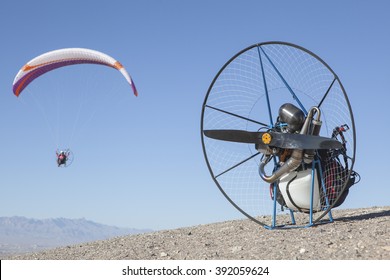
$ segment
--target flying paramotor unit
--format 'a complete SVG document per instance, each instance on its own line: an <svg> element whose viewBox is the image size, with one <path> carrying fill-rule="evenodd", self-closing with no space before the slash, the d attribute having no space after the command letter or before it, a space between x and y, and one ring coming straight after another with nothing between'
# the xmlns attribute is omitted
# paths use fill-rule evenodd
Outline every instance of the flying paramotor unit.
<svg viewBox="0 0 390 280"><path fill-rule="evenodd" d="M346 93L337 75L323 60L313 53L299 46L283 42L268 42L253 45L241 51L231 58L219 71L209 87L202 109L201 124L201 135L204 154L211 175L219 189L232 205L247 217L269 229L280 227L298 227L295 216L303 217L303 224L310 226L325 221L324 217L327 213L330 218L326 222L332 221L331 209L342 204L346 197L350 188L359 178L353 167L355 159L356 143L355 125L351 107Z"/></svg>
<svg viewBox="0 0 390 280"><path fill-rule="evenodd" d="M18 98L28 86L37 78L53 70L71 65L92 64L106 66L116 69L121 73L131 87L132 91L135 96L138 96L138 92L130 75L120 62L108 55L98 51L84 48L65 48L44 53L34 58L28 62L20 69L15 78L13 84L13 92ZM69 166L73 160L73 153L67 148L68 157L67 158L66 164L60 164L57 166ZM61 151L60 148L57 144L57 152Z"/></svg>
<svg viewBox="0 0 390 280"><path fill-rule="evenodd" d="M70 166L73 162L74 158L73 152L69 149L65 149L63 150L57 150L56 153L56 159L58 167L66 167Z"/></svg>

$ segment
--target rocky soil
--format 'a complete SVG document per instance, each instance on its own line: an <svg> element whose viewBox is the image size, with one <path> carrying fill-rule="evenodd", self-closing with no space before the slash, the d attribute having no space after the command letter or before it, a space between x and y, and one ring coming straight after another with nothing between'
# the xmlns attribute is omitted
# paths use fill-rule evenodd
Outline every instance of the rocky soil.
<svg viewBox="0 0 390 280"><path fill-rule="evenodd" d="M268 230L248 219L228 221L219 223L196 226L114 238L107 240L63 247L32 254L8 257L8 259L75 260L99 259L106 260L141 260L172 259L176 260L243 259L290 260L298 259L305 260L333 260L337 259L348 260L390 260L390 206L359 209L333 210L334 222L306 228L297 228Z"/></svg>

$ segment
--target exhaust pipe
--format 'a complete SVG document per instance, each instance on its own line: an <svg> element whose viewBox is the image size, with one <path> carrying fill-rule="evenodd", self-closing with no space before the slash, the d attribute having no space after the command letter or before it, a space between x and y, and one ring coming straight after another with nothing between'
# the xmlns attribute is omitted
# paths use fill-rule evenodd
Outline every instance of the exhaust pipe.
<svg viewBox="0 0 390 280"><path fill-rule="evenodd" d="M272 183L279 179L282 176L298 168L302 161L303 154L303 150L296 150L298 149L294 150L291 156L280 168L275 171L272 175L268 176L265 173L264 166L268 163L270 159L270 155L269 155L262 160L259 167L259 173L262 179L268 183Z"/></svg>

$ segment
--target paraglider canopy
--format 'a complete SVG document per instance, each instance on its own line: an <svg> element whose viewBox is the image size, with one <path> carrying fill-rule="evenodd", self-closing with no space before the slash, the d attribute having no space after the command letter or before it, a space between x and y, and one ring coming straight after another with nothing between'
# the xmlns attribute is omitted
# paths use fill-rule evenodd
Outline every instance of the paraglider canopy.
<svg viewBox="0 0 390 280"><path fill-rule="evenodd" d="M120 62L105 54L95 50L80 48L66 48L48 52L38 56L31 60L20 69L15 78L13 84L13 91L16 96L19 96L26 87L36 78L48 72L61 67L77 64L100 64L114 68L120 71L132 88L134 95L138 97L138 93L131 77L127 71Z"/></svg>

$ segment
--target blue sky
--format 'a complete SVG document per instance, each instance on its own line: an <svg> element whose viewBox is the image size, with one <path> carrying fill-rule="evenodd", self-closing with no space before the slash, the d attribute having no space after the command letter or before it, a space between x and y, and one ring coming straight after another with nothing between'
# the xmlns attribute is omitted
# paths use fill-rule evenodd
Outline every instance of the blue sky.
<svg viewBox="0 0 390 280"><path fill-rule="evenodd" d="M90 1L26 1L2 1L0 5L0 39L1 43L0 66L0 145L2 149L0 164L0 216L20 215L35 218L63 217L68 218L84 218L111 225L141 228L163 229L194 225L239 218L244 218L223 196L213 182L203 157L200 135L201 108L209 85L223 64L236 53L252 44L269 41L284 41L303 46L320 56L338 75L349 97L353 109L357 130L357 154L355 168L363 179L353 188L342 208L354 208L390 205L390 189L387 180L389 151L386 145L390 135L387 128L389 99L388 94L390 23L388 1L170 1ZM131 74L139 92L139 97L132 96L120 74L111 69L88 68L88 74L100 84L88 82L84 89L96 90L101 87L117 84L112 99L91 100L82 110L93 118L82 123L72 142L75 160L72 166L66 169L57 168L53 156L57 144L44 119L53 117L52 112L42 114L32 98L16 98L12 92L12 82L20 67L34 57L47 51L68 47L83 47L102 51L119 60ZM75 118L72 108L67 110L62 125ZM53 75L53 79L72 74L65 70ZM83 76L85 69L75 67L74 72ZM33 87L45 84L43 79ZM119 94L128 90L127 97Z"/></svg>

